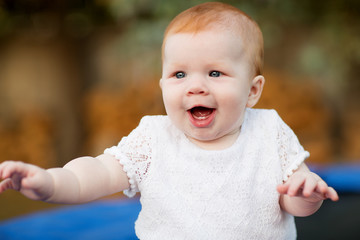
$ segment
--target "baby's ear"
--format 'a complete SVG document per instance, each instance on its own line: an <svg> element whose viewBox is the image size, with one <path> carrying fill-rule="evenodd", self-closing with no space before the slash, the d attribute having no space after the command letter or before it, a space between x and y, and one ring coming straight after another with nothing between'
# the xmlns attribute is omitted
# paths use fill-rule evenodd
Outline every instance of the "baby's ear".
<svg viewBox="0 0 360 240"><path fill-rule="evenodd" d="M250 90L248 98L248 101L246 106L250 108L254 106L258 101L260 98L265 82L265 78L261 75L257 75L252 81L251 83Z"/></svg>

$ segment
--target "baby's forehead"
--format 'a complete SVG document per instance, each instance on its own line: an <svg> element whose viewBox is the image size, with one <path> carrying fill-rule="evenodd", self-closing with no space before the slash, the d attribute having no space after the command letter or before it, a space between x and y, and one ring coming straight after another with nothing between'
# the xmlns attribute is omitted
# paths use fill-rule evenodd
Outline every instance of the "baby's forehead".
<svg viewBox="0 0 360 240"><path fill-rule="evenodd" d="M218 28L212 28L194 33L182 32L169 35L166 41L164 51L170 48L173 49L183 48L188 46L193 47L197 49L206 48L214 48L214 50L222 46L229 46L233 51L237 49L244 49L244 43L242 37L235 33L226 29Z"/></svg>
<svg viewBox="0 0 360 240"><path fill-rule="evenodd" d="M162 58L164 58L164 52L168 37L174 34L181 33L186 33L195 34L204 31L211 31L215 34L220 34L225 30L231 32L232 35L239 40L246 49L246 53L255 66L257 74L261 72L263 59L263 39L261 31L257 23L249 16L240 10L227 4L216 2L218 3L204 3L189 9L181 13L172 20L165 31L162 48Z"/></svg>
<svg viewBox="0 0 360 240"><path fill-rule="evenodd" d="M215 24L194 32L186 31L176 32L168 34L163 46L163 51L167 50L168 42L172 45L174 43L170 43L169 40L175 37L179 40L179 36L187 39L194 40L199 37L203 39L205 34L206 38L204 44L207 45L207 40L212 41L215 39L221 39L221 43L220 41L219 44L227 44L227 45L231 44L234 51L239 50L248 52L248 54L254 54L254 52L251 52L250 49L252 50L255 44L244 30L238 27L239 26L235 27L223 24ZM176 43L179 44L178 40Z"/></svg>
<svg viewBox="0 0 360 240"><path fill-rule="evenodd" d="M196 33L203 32L212 32L215 34L213 35L220 34L223 32L229 32L235 37L242 40L246 44L256 44L256 40L262 34L257 24L251 18L244 14L235 13L231 11L225 11L216 14L216 16L205 16L204 18L200 18L198 15L196 19L191 19L187 16L174 21L169 26L165 34L163 43L165 44L168 37L174 34L183 33L187 33L196 35Z"/></svg>
<svg viewBox="0 0 360 240"><path fill-rule="evenodd" d="M199 19L194 22L184 22L183 24L179 23L179 26L174 26L174 28L169 30L168 34L183 33L193 33L195 34L199 32L206 31L223 32L221 31L231 32L239 37L243 37L243 35L253 34L256 32L256 28L258 28L257 24L255 23L246 16L237 14L236 15L230 12L228 13L224 13L216 18L203 19Z"/></svg>

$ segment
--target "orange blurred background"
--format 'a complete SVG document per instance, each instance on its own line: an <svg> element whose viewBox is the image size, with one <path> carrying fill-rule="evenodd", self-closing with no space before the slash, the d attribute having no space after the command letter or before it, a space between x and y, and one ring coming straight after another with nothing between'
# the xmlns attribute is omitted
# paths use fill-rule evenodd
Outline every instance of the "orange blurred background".
<svg viewBox="0 0 360 240"><path fill-rule="evenodd" d="M167 1L155 0L123 1L119 0L67 1L24 0L20 1L0 1L0 162L6 160L20 160L38 165L45 168L62 166L73 158L84 155L100 155L106 147L114 145L135 127L142 116L148 114L165 114L158 84L161 74L160 50L163 32L167 24L177 13L202 1ZM329 164L360 161L360 82L358 78L360 66L360 21L359 14L360 4L354 0L330 0L325 4L311 0L299 1L225 1L242 9L255 19L263 30L265 41L265 73L266 83L262 98L256 108L275 108L297 135L304 147L312 153L308 163L319 164ZM0 220L50 206L44 203L33 202L22 198L19 194L9 191L0 196Z"/></svg>

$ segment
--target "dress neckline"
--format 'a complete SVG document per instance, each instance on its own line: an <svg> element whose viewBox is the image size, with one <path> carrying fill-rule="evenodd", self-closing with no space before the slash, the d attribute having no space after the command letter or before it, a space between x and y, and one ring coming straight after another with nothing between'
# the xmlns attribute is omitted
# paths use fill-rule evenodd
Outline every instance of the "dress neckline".
<svg viewBox="0 0 360 240"><path fill-rule="evenodd" d="M245 137L243 136L246 135L246 134L248 114L248 109L247 107L244 113L244 118L243 122L241 126L240 132L237 138L234 143L230 146L226 148L218 150L212 150L204 149L200 147L194 143L190 141L186 135L182 132L181 131L181 136L189 149L191 151L203 152L204 154L208 153L213 154L219 153L224 154L222 153L234 151L234 149L238 149L238 146L242 144L241 143Z"/></svg>

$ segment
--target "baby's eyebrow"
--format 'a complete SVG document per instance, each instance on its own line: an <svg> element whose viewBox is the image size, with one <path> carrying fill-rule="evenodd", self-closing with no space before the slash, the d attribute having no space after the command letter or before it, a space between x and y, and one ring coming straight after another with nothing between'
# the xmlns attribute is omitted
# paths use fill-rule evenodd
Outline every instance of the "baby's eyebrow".
<svg viewBox="0 0 360 240"><path fill-rule="evenodd" d="M215 70L218 68L223 68L229 64L229 62L223 61L216 61L218 62L213 62L206 65L206 68L210 69Z"/></svg>
<svg viewBox="0 0 360 240"><path fill-rule="evenodd" d="M174 63L168 63L163 65L171 70L182 70L186 68L185 64L181 63L180 63L172 62Z"/></svg>

